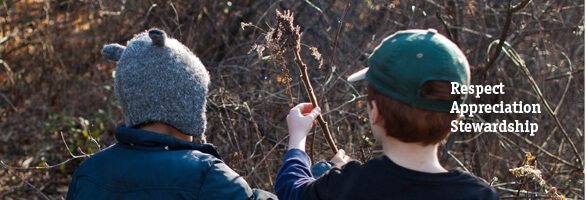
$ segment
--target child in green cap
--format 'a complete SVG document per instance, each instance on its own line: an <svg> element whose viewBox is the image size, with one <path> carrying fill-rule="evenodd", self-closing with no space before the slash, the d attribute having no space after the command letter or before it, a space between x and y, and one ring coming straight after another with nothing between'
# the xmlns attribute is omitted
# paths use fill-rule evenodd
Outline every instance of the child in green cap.
<svg viewBox="0 0 586 200"><path fill-rule="evenodd" d="M470 174L457 170L447 170L439 162L437 154L439 143L447 137L450 132L450 122L459 118L458 113L449 113L453 102L463 103L466 95L451 94L451 83L455 82L461 85L470 85L470 72L468 63L464 54L454 43L433 29L427 30L410 30L400 31L386 38L374 51L368 60L368 67L350 76L348 80L352 82L365 79L367 83L367 108L370 125L374 136L382 145L384 154L362 164L356 161L350 161L342 150L333 158L339 163L318 179L314 179L310 170L311 163L305 151L305 139L320 111L307 103L300 104L292 109L287 117L289 132L289 147L284 159L284 163L276 178L275 191L280 199L474 199L498 199L497 193L484 181Z"/></svg>

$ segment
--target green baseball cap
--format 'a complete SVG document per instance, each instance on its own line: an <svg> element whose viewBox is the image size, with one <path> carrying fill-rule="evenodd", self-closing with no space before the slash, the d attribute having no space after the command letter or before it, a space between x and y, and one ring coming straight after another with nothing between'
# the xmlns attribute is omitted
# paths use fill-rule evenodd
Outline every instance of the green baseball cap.
<svg viewBox="0 0 586 200"><path fill-rule="evenodd" d="M433 29L423 30L417 29L399 31L384 39L374 50L368 60L368 67L357 72L348 77L348 82L353 82L366 79L371 87L384 95L404 103L418 108L441 112L450 112L453 101L446 101L426 99L421 96L421 89L424 83L428 81L439 81L456 82L460 84L469 85L470 81L470 71L468 62L463 52L450 40ZM464 96L456 101L461 104L467 96Z"/></svg>

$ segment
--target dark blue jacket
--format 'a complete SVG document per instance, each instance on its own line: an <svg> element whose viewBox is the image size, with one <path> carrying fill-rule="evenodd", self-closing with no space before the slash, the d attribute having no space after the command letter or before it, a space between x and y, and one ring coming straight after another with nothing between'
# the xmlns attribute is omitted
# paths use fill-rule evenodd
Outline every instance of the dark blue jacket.
<svg viewBox="0 0 586 200"><path fill-rule="evenodd" d="M311 162L308 155L300 149L291 149L285 154L284 163L276 177L275 190L279 198L289 200L326 200L330 199L339 200L349 200L362 199L375 200L379 199L422 200L432 199L437 200L499 200L498 195L494 189L482 180L470 174L457 170L441 173L429 173L412 170L396 164L386 156L378 156L363 164L356 161L351 161L341 167L333 167L318 179L313 178L310 170Z"/></svg>
<svg viewBox="0 0 586 200"><path fill-rule="evenodd" d="M151 132L140 129L129 128L122 125L116 128L116 136L118 143L93 155L87 160L82 163L75 173L69 187L67 199L214 199L252 199L258 192L251 189L244 179L227 166L221 159L212 145L207 144L201 145L180 140L170 136Z"/></svg>

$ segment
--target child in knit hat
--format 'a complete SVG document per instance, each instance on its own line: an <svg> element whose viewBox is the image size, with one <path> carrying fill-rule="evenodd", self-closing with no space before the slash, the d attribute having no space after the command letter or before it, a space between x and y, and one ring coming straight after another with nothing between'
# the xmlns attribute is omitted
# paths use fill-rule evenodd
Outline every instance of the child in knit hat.
<svg viewBox="0 0 586 200"><path fill-rule="evenodd" d="M115 135L118 143L93 155L82 163L75 173L69 187L67 199L251 199L276 198L270 193L250 188L246 181L224 163L212 144L205 144L206 112L205 114L206 100L210 78L208 72L197 56L177 40L169 37L160 29L151 29L134 36L125 46L118 44L106 44L102 50L102 56L117 62L114 84L115 93L124 113L124 123L116 128Z"/></svg>
<svg viewBox="0 0 586 200"><path fill-rule="evenodd" d="M440 164L437 154L439 143L449 135L451 122L458 119L458 113L449 113L454 101L462 103L466 96L451 94L451 83L470 85L470 73L468 63L463 53L454 43L431 28L430 30L410 30L400 31L386 38L374 51L368 59L368 67L347 78L351 82L365 79L367 83L367 109L370 126L374 136L382 145L384 154L362 164L356 161L350 161L341 149L334 158L338 164L318 179L312 177L309 158L305 152L305 139L320 111L307 103L300 104L292 109L287 117L289 132L289 148L285 156L283 165L276 178L275 191L280 199L333 199L337 200L354 199L410 199L414 200L441 199L466 199L487 200L498 199L497 193L484 181L468 173L457 170L447 170Z"/></svg>

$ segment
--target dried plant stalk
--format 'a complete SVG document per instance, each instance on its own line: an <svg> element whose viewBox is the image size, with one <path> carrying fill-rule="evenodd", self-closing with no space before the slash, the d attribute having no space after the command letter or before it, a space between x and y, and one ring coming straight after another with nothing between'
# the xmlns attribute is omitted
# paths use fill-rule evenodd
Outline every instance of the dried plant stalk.
<svg viewBox="0 0 586 200"><path fill-rule="evenodd" d="M301 72L301 77L304 83L307 92L311 102L314 107L319 107L317 100L308 76L307 67L303 62L301 59L298 48L297 50L296 48L295 57L295 61ZM330 132L329 128L322 115L320 114L317 118L318 122L322 128L327 142L333 152L336 153L338 152L338 148L334 142Z"/></svg>
<svg viewBox="0 0 586 200"><path fill-rule="evenodd" d="M315 107L319 107L317 99L310 81L308 73L307 66L303 61L300 55L301 46L300 37L300 27L293 24L293 14L289 11L285 11L282 13L277 10L277 25L271 34L267 34L267 44L273 53L282 56L285 51L291 48L294 55L294 60L301 73L301 79L303 82L307 93L313 106ZM321 114L316 118L323 131L326 140L330 148L335 154L339 151L334 141L330 130L327 123ZM283 60L276 58L279 60Z"/></svg>
<svg viewBox="0 0 586 200"><path fill-rule="evenodd" d="M537 166L537 161L536 157L529 152L525 152L525 160L523 166L513 168L508 170L517 178L526 178L532 180L540 186L544 188L547 193L548 198L554 200L566 200L565 196L558 193L557 188L552 186L548 184L542 176L542 173ZM519 189L516 196L519 197Z"/></svg>

